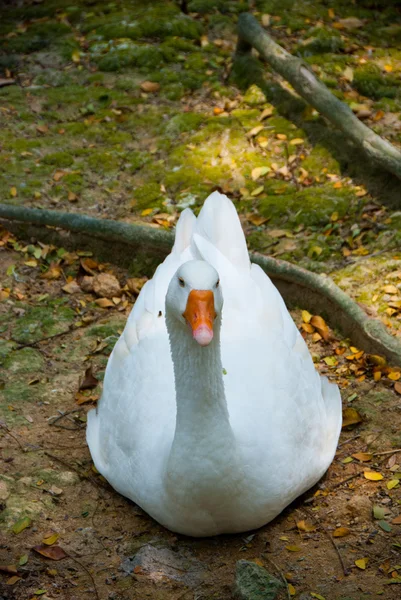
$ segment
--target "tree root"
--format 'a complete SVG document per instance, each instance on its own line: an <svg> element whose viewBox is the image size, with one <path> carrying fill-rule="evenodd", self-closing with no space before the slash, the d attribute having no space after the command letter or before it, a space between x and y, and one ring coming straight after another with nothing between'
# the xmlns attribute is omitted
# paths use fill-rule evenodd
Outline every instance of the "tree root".
<svg viewBox="0 0 401 600"><path fill-rule="evenodd" d="M75 248L80 247L91 248L97 255L101 254L109 261L114 261L121 265L133 260L139 252L160 262L170 251L173 243L173 233L141 225L123 223L105 219L98 219L76 214L16 207L10 205L0 204L0 218L6 228L22 236L33 235L39 239ZM372 318L327 276L321 276L282 260L251 253L249 258L264 270L279 290L289 307L300 306L325 317L331 326L337 328L357 346L369 353L383 355L393 364L401 366L401 341L390 335L382 323ZM154 265L149 263L144 266L144 274L150 275ZM61 228L71 233L67 234L54 228ZM29 224L21 226L21 222Z"/></svg>
<svg viewBox="0 0 401 600"><path fill-rule="evenodd" d="M298 94L343 132L344 136L364 151L365 155L381 168L392 173L401 179L401 152L389 142L375 133L355 116L349 107L334 96L324 84L316 78L306 63L299 58L292 55L275 42L259 24L255 17L248 13L243 13L239 16L238 25L238 41L236 55L240 56L249 55L253 46L271 67L291 84Z"/></svg>

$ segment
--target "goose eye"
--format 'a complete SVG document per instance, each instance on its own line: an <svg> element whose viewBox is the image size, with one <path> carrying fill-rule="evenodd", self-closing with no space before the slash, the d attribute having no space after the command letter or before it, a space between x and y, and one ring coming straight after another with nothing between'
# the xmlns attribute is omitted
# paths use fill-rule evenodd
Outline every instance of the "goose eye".
<svg viewBox="0 0 401 600"><path fill-rule="evenodd" d="M179 284L181 287L185 287L185 281L180 277L178 278Z"/></svg>
<svg viewBox="0 0 401 600"><path fill-rule="evenodd" d="M219 288L220 281L221 280L218 280L215 286L217 290L218 286Z"/></svg>

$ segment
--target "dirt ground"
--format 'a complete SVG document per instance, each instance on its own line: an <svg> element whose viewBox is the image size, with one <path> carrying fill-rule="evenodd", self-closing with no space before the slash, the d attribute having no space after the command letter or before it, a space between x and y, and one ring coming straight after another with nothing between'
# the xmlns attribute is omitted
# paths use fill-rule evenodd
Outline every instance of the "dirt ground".
<svg viewBox="0 0 401 600"><path fill-rule="evenodd" d="M328 275L396 336L401 336L401 222L399 181L371 166L331 125L296 97L290 87L263 64L263 76L255 58L245 65L233 60L238 13L249 9L283 47L304 59L316 75L372 129L401 147L401 101L400 4L378 0L259 0L117 1L85 0L29 0L2 4L0 23L0 200L22 207L48 208L117 219L172 230L182 209L190 205L196 213L209 193L217 188L231 196L239 213L250 248ZM110 488L93 467L85 440L86 411L98 400L107 359L149 270L148 262L125 269L97 262L101 259L85 250L49 246L26 234L16 237L0 227L0 599L131 600L226 600L231 599L237 560L253 560L286 583L280 599L355 600L401 598L401 371L378 356L368 355L302 306L292 313L309 346L317 368L339 383L343 399L345 424L335 459L323 481L275 520L254 533L198 540L172 534ZM113 276L106 287L93 288L93 281L102 274Z"/></svg>

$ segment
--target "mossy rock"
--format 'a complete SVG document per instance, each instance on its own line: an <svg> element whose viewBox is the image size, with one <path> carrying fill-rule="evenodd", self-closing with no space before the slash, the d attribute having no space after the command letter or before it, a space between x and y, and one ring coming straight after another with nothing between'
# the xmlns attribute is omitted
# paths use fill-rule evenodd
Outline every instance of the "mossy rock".
<svg viewBox="0 0 401 600"><path fill-rule="evenodd" d="M40 352L30 347L12 352L6 359L3 366L9 371L13 373L19 373L40 372L44 365L44 360Z"/></svg>
<svg viewBox="0 0 401 600"><path fill-rule="evenodd" d="M302 161L301 166L310 174L316 176L321 175L323 169L326 168L328 173L339 174L341 173L340 164L324 146L320 144L316 144L306 159Z"/></svg>
<svg viewBox="0 0 401 600"><path fill-rule="evenodd" d="M47 305L30 308L26 310L25 314L18 319L14 325L12 331L12 336L14 340L22 344L30 344L39 340L68 330L75 316L74 311L70 308L59 303L54 302Z"/></svg>
<svg viewBox="0 0 401 600"><path fill-rule="evenodd" d="M394 98L398 95L398 83L394 76L388 75L384 75L379 67L374 64L368 64L358 67L354 72L353 85L357 90L361 94L375 99L379 99L383 97Z"/></svg>
<svg viewBox="0 0 401 600"><path fill-rule="evenodd" d="M266 103L266 98L262 90L256 85L251 85L248 89L245 94L243 99L245 103L251 106L257 106Z"/></svg>

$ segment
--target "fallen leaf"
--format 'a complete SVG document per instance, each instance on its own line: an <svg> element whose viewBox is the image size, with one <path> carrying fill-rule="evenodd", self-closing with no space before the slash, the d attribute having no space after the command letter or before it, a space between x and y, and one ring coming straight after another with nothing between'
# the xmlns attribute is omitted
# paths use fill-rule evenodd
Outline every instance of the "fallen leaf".
<svg viewBox="0 0 401 600"><path fill-rule="evenodd" d="M373 517L378 520L384 519L385 515L385 511L384 508L378 505L373 505L372 511L373 513Z"/></svg>
<svg viewBox="0 0 401 600"><path fill-rule="evenodd" d="M367 480L374 481L379 481L383 479L383 475L377 472L364 472L364 476Z"/></svg>
<svg viewBox="0 0 401 600"><path fill-rule="evenodd" d="M95 300L95 303L102 308L105 308L114 307L114 303L110 300L107 298L99 298Z"/></svg>
<svg viewBox="0 0 401 600"><path fill-rule="evenodd" d="M377 524L382 530L388 533L391 532L392 528L390 524L386 521L384 520L380 520Z"/></svg>
<svg viewBox="0 0 401 600"><path fill-rule="evenodd" d="M260 122L261 121L269 117L273 114L273 108L267 107L269 108L264 109L259 117Z"/></svg>
<svg viewBox="0 0 401 600"><path fill-rule="evenodd" d="M346 527L339 527L333 531L333 537L342 537L346 536L350 534L350 530Z"/></svg>
<svg viewBox="0 0 401 600"><path fill-rule="evenodd" d="M310 323L311 319L312 319L312 315L306 310L302 310L302 318L305 324L306 323Z"/></svg>
<svg viewBox="0 0 401 600"><path fill-rule="evenodd" d="M155 93L159 91L160 89L160 84L156 82L146 81L145 81L140 84L140 89L145 92L148 93Z"/></svg>
<svg viewBox="0 0 401 600"><path fill-rule="evenodd" d="M307 532L312 532L316 530L316 527L313 525L303 520L297 522L297 527L300 531Z"/></svg>
<svg viewBox="0 0 401 600"><path fill-rule="evenodd" d="M401 394L401 382L396 382L394 385L394 390L399 394Z"/></svg>
<svg viewBox="0 0 401 600"><path fill-rule="evenodd" d="M93 368L91 364L86 370L82 382L80 383L79 390L91 389L95 388L98 384L99 382L92 372Z"/></svg>
<svg viewBox="0 0 401 600"><path fill-rule="evenodd" d="M354 77L354 72L352 68L350 67L346 67L343 73L343 76L347 81L352 82Z"/></svg>
<svg viewBox="0 0 401 600"><path fill-rule="evenodd" d="M253 225L258 226L259 226L267 222L270 219L261 216L255 215L250 215L248 218L248 219Z"/></svg>
<svg viewBox="0 0 401 600"><path fill-rule="evenodd" d="M312 592L310 593L311 597L316 598L318 600L327 600L323 596L317 593Z"/></svg>
<svg viewBox="0 0 401 600"><path fill-rule="evenodd" d="M17 575L18 573L17 567L14 565L0 565L0 572L5 573L11 575Z"/></svg>
<svg viewBox="0 0 401 600"><path fill-rule="evenodd" d="M303 323L302 325L302 329L309 334L314 333L315 329L313 327L310 323Z"/></svg>
<svg viewBox="0 0 401 600"><path fill-rule="evenodd" d="M343 421L342 428L347 427L361 423L363 419L362 418L360 414L354 408L348 407L343 410Z"/></svg>
<svg viewBox="0 0 401 600"><path fill-rule="evenodd" d="M10 188L10 196L12 197L16 197L17 195L17 188L14 186Z"/></svg>
<svg viewBox="0 0 401 600"><path fill-rule="evenodd" d="M248 132L246 133L247 137L254 137L264 129L264 125L260 125L256 126Z"/></svg>
<svg viewBox="0 0 401 600"><path fill-rule="evenodd" d="M365 453L362 452L358 453L352 454L352 457L362 462L366 462L371 460L373 457L373 455L369 453Z"/></svg>
<svg viewBox="0 0 401 600"><path fill-rule="evenodd" d="M213 108L213 112L215 115L219 115L223 113L224 111L224 109L220 107L215 107Z"/></svg>
<svg viewBox="0 0 401 600"><path fill-rule="evenodd" d="M78 201L78 196L74 193L71 191L69 191L68 196L68 201L73 202L74 202Z"/></svg>
<svg viewBox="0 0 401 600"><path fill-rule="evenodd" d="M43 544L32 547L34 551L43 556L52 560L58 561L67 557L67 555L63 549L59 546L48 546Z"/></svg>
<svg viewBox="0 0 401 600"><path fill-rule="evenodd" d="M261 194L264 190L264 186L260 186L251 192L251 196L255 197Z"/></svg>
<svg viewBox="0 0 401 600"><path fill-rule="evenodd" d="M326 342L330 339L330 335L328 327L326 323L322 317L318 316L313 316L310 321L311 325L313 325L318 332L323 338Z"/></svg>
<svg viewBox="0 0 401 600"><path fill-rule="evenodd" d="M397 294L399 291L397 287L391 284L387 285L386 285L381 288L382 290L383 291L388 294Z"/></svg>
<svg viewBox="0 0 401 600"><path fill-rule="evenodd" d="M46 536L42 539L42 543L49 546L53 545L58 539L59 538L59 534L57 533L51 533L47 536Z"/></svg>
<svg viewBox="0 0 401 600"><path fill-rule="evenodd" d="M388 481L386 485L387 489L390 490L394 488L399 485L399 480L397 479L393 479L389 481Z"/></svg>
<svg viewBox="0 0 401 600"><path fill-rule="evenodd" d="M392 371L388 374L388 378L393 381L397 381L399 380L401 376L401 372L399 371Z"/></svg>
<svg viewBox="0 0 401 600"><path fill-rule="evenodd" d="M401 524L401 513L399 516L395 517L392 521L393 524Z"/></svg>
<svg viewBox="0 0 401 600"><path fill-rule="evenodd" d="M44 134L48 133L49 129L47 125L40 125L36 127L36 129L39 133Z"/></svg>
<svg viewBox="0 0 401 600"><path fill-rule="evenodd" d="M294 586L290 583L287 583L288 591L291 597L296 595L296 590Z"/></svg>
<svg viewBox="0 0 401 600"><path fill-rule="evenodd" d="M82 393L78 392L75 395L75 400L78 405L80 405L91 402L96 403L99 399L99 395L86 395Z"/></svg>
<svg viewBox="0 0 401 600"><path fill-rule="evenodd" d="M79 50L74 50L72 53L71 57L73 62L76 64L80 63L81 58Z"/></svg>
<svg viewBox="0 0 401 600"><path fill-rule="evenodd" d="M6 585L10 585L11 586L18 582L21 578L22 577L17 576L13 576L6 581Z"/></svg>
<svg viewBox="0 0 401 600"><path fill-rule="evenodd" d="M301 548L299 546L295 545L288 545L284 547L291 552L297 552L301 551Z"/></svg>
<svg viewBox="0 0 401 600"><path fill-rule="evenodd" d="M276 238L286 237L288 232L285 230L274 229L267 232L270 237Z"/></svg>
<svg viewBox="0 0 401 600"><path fill-rule="evenodd" d="M393 71L393 67L391 65L387 64L385 65L384 66L384 70L387 72L391 72Z"/></svg>
<svg viewBox="0 0 401 600"><path fill-rule="evenodd" d="M355 564L359 569L364 570L365 570L369 559L367 558L361 558L363 559L359 559L355 560Z"/></svg>
<svg viewBox="0 0 401 600"><path fill-rule="evenodd" d="M287 140L287 136L286 134L282 134L278 133L277 135L276 133L276 138L279 140L283 141Z"/></svg>
<svg viewBox="0 0 401 600"><path fill-rule="evenodd" d="M338 363L338 361L336 357L334 356L326 356L328 357L324 357L323 360L328 366L336 366Z"/></svg>
<svg viewBox="0 0 401 600"><path fill-rule="evenodd" d="M294 146L298 145L302 145L303 144L305 140L301 138L293 138L289 143L290 145L294 145Z"/></svg>
<svg viewBox="0 0 401 600"><path fill-rule="evenodd" d="M26 516L21 518L13 525L12 529L13 533L18 534L22 532L25 529L31 526L32 522L32 520L28 517Z"/></svg>
<svg viewBox="0 0 401 600"><path fill-rule="evenodd" d="M24 566L28 561L28 556L29 555L25 554L21 556L19 560L19 564L20 566Z"/></svg>
<svg viewBox="0 0 401 600"><path fill-rule="evenodd" d="M251 176L254 181L267 174L270 170L270 168L266 166L262 166L264 167L258 167L253 169L251 173Z"/></svg>

